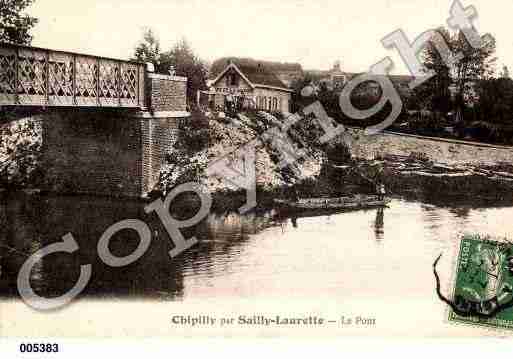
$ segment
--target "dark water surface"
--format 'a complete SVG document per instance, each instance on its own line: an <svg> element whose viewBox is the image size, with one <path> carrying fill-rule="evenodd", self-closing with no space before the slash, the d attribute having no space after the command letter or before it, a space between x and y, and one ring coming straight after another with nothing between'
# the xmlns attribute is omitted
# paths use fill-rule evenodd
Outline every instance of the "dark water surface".
<svg viewBox="0 0 513 359"><path fill-rule="evenodd" d="M0 204L0 297L17 297L16 280L17 272L28 255L47 245L61 240L63 235L71 232L81 248L73 254L58 253L47 256L34 267L30 281L38 294L48 297L59 296L72 287L78 278L81 264L92 264L93 274L83 296L99 298L151 298L165 300L183 300L191 298L251 297L314 296L346 297L350 295L369 296L431 295L433 291L431 264L437 255L452 248L459 235L466 232L513 237L513 207L473 208L464 204L456 208L395 199L387 209L363 211L326 216L292 219L277 219L273 211L243 216L236 214L212 214L202 223L184 232L186 238L195 235L201 242L177 258L170 259L168 252L173 246L155 214L147 215L142 202L90 197L72 197L20 196L2 200ZM99 259L96 245L103 232L115 222L129 218L141 219L149 225L153 233L150 248L137 262L122 268L110 268ZM111 242L110 249L116 256L125 256L135 250L139 242L135 232L126 230L118 233Z"/></svg>

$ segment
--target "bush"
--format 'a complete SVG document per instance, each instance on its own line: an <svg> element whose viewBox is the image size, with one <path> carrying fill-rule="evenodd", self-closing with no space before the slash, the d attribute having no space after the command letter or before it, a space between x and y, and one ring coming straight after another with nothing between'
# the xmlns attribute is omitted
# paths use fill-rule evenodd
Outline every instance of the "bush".
<svg viewBox="0 0 513 359"><path fill-rule="evenodd" d="M15 121L9 123L0 128L0 186L18 188L38 185L42 178L42 171L40 162L41 158L42 134L40 125L35 121L31 119L24 119Z"/></svg>
<svg viewBox="0 0 513 359"><path fill-rule="evenodd" d="M180 184L191 182L199 182L205 178L205 171L208 161L204 153L199 153L194 156L190 157L179 151L177 151L172 154L168 155L168 163L164 166L160 172L159 183L160 189L165 193L167 193Z"/></svg>
<svg viewBox="0 0 513 359"><path fill-rule="evenodd" d="M329 161L337 165L346 165L350 163L352 159L352 155L348 146L344 142L338 141L334 143L329 145L328 145L325 152Z"/></svg>
<svg viewBox="0 0 513 359"><path fill-rule="evenodd" d="M192 113L191 117L181 122L179 126L180 134L177 143L175 144L175 148L186 149L187 154L191 155L200 151L208 147L209 141L209 125L208 118L200 111L196 111Z"/></svg>

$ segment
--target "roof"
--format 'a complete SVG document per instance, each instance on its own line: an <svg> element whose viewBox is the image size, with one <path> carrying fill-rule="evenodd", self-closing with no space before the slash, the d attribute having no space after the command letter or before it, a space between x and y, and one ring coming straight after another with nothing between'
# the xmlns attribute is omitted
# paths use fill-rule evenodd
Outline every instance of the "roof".
<svg viewBox="0 0 513 359"><path fill-rule="evenodd" d="M272 61L259 60L251 58L224 57L214 61L210 68L210 78L214 78L218 76L230 63L236 64L239 68L245 66L256 66L259 64L263 65L268 71L278 74L284 72L297 72L302 74L303 70L301 64L297 63L278 62Z"/></svg>
<svg viewBox="0 0 513 359"><path fill-rule="evenodd" d="M309 76L315 81L318 81L329 78L332 74L339 75L331 71L317 70L306 70L305 73ZM410 75L376 75L382 77L387 77L394 83L408 83L416 79L415 77ZM346 76L349 81L355 77L363 73L359 73L345 72L343 71L339 73Z"/></svg>
<svg viewBox="0 0 513 359"><path fill-rule="evenodd" d="M270 87L290 91L286 85L279 79L277 75L272 72L263 64L255 61L251 63L243 62L238 64L234 61L227 64L217 75L211 82L213 84L223 77L228 70L232 68L239 72L239 73L243 79L249 82L252 87Z"/></svg>

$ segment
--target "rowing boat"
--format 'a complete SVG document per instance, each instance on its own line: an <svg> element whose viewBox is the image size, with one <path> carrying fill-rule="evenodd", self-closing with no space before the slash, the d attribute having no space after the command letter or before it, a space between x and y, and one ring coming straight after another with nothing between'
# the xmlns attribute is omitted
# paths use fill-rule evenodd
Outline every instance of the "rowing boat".
<svg viewBox="0 0 513 359"><path fill-rule="evenodd" d="M385 207L391 200L387 198L381 198L375 195L362 195L358 195L334 198L307 198L294 201L283 199L275 199L274 201L277 206L283 209L295 211L326 210L341 211L349 211L374 208Z"/></svg>

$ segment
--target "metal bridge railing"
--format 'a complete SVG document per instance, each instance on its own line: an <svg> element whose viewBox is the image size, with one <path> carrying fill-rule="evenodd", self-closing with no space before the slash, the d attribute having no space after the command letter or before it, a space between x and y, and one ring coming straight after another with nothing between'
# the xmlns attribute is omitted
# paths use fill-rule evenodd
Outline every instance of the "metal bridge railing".
<svg viewBox="0 0 513 359"><path fill-rule="evenodd" d="M67 106L145 108L145 64L139 63L53 50L0 43L0 106L11 105L42 106Z"/></svg>

